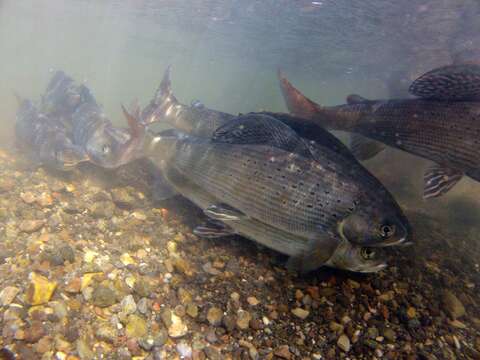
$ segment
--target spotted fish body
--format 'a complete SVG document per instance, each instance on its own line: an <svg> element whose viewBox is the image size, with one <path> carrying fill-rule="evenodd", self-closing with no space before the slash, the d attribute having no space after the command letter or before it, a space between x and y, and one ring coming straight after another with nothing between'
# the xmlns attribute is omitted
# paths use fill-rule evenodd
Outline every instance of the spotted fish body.
<svg viewBox="0 0 480 360"><path fill-rule="evenodd" d="M437 69L422 76L411 85L410 92L422 98L416 99L384 100L371 100L359 99L343 105L327 107L321 106L307 98L296 89L281 75L281 85L287 106L292 114L312 121L329 129L349 131L369 138L433 161L437 164L426 172L424 194L426 198L438 196L448 191L464 174L480 182L480 102L478 96L480 92L480 67L476 65L459 65Z"/></svg>

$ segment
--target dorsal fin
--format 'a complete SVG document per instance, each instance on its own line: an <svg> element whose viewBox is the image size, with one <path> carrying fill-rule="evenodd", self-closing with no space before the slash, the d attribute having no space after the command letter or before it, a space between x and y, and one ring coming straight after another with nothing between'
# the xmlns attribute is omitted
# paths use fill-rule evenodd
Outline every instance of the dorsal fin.
<svg viewBox="0 0 480 360"><path fill-rule="evenodd" d="M278 76L280 83L280 87L288 109L291 113L300 117L310 118L316 114L316 113L321 112L321 107L316 103L305 96L288 81L282 72L278 69Z"/></svg>
<svg viewBox="0 0 480 360"><path fill-rule="evenodd" d="M288 126L280 121L270 116L256 113L250 113L233 119L217 129L211 138L212 142L220 143L239 144L255 144L272 146L287 151L296 153L305 157L313 157L307 144Z"/></svg>
<svg viewBox="0 0 480 360"><path fill-rule="evenodd" d="M480 65L476 64L463 64L459 65L451 65L438 68L424 74L414 81L409 88L409 92L414 95L422 98L441 101L465 101L480 100Z"/></svg>
<svg viewBox="0 0 480 360"><path fill-rule="evenodd" d="M348 104L355 104L368 102L369 100L357 94L351 94L347 96L346 100Z"/></svg>
<svg viewBox="0 0 480 360"><path fill-rule="evenodd" d="M146 124L150 124L155 122L160 121L166 116L168 116L172 106L178 104L178 101L174 95L171 86L171 81L170 77L171 69L171 65L169 65L165 71L163 77L159 86L155 93L154 97L142 112L141 117L142 121Z"/></svg>

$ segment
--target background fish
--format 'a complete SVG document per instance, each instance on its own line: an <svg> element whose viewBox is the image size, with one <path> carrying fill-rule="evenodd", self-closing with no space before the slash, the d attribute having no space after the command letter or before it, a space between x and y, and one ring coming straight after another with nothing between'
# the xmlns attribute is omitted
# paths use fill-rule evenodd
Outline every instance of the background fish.
<svg viewBox="0 0 480 360"><path fill-rule="evenodd" d="M67 135L75 145L81 148L87 155L90 162L105 168L116 168L130 161L135 145L129 129L121 129L114 126L106 116L101 107L96 101L90 90L84 84L78 84L62 71L57 71L53 76L47 87L45 94L42 98L42 108L48 116L64 126L68 130Z"/></svg>
<svg viewBox="0 0 480 360"><path fill-rule="evenodd" d="M472 64L442 67L425 74L413 82L409 89L412 94L422 98L419 99L385 100L367 100L357 96L349 99L349 103L343 105L326 107L318 104L307 98L280 74L280 84L288 108L292 114L308 119L326 128L353 132L433 161L435 165L427 170L425 176L424 197L429 198L439 196L445 193L451 188L465 175L479 181L480 177L480 104L479 100L480 88L480 66Z"/></svg>
<svg viewBox="0 0 480 360"><path fill-rule="evenodd" d="M87 161L88 157L83 149L72 142L67 135L66 129L59 123L44 115L39 113L37 109L32 102L26 99L19 99L19 107L16 120L15 129L16 143L19 148L24 151L31 160L36 164L61 170L69 170L81 162Z"/></svg>

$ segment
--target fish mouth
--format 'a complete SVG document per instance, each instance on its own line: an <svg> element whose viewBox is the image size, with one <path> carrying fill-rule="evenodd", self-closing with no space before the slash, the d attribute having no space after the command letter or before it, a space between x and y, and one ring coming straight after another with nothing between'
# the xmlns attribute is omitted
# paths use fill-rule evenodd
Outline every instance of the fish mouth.
<svg viewBox="0 0 480 360"><path fill-rule="evenodd" d="M413 245L413 242L408 240L406 236L398 239L393 239L374 244L368 245L371 247L381 247L379 248L386 247L397 246L401 245L403 246L408 244L409 245Z"/></svg>

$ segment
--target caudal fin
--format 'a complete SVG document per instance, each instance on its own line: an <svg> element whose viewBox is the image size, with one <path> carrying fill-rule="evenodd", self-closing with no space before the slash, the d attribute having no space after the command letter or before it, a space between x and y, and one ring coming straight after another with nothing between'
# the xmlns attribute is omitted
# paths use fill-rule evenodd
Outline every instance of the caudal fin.
<svg viewBox="0 0 480 360"><path fill-rule="evenodd" d="M171 88L171 82L170 78L171 68L170 64L165 71L161 82L153 98L149 104L142 112L141 116L142 122L146 125L161 121L170 114L172 106L178 104L178 101L175 97Z"/></svg>

